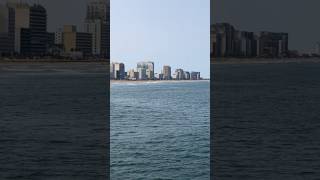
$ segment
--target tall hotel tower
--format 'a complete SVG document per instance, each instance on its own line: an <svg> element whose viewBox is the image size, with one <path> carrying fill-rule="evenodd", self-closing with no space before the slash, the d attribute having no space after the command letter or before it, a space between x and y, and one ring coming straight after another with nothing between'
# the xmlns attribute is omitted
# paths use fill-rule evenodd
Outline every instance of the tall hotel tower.
<svg viewBox="0 0 320 180"><path fill-rule="evenodd" d="M19 4L14 1L9 1L6 6L9 11L9 19L8 17L9 23L8 25L9 29L9 39L13 42L9 44L14 50L15 53L23 55L36 55L38 56L45 55L47 48L47 13L45 8L39 4L35 4L31 6L29 4L20 2Z"/></svg>
<svg viewBox="0 0 320 180"><path fill-rule="evenodd" d="M92 34L92 54L98 57L102 57L105 58L110 59L110 25L110 14L109 16L110 8L110 0L88 0L87 9L87 13L85 21L85 31Z"/></svg>

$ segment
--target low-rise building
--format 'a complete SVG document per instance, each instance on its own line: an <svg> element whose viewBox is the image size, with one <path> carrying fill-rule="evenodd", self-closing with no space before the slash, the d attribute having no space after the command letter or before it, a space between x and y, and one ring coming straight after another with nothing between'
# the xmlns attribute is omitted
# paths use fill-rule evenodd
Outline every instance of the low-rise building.
<svg viewBox="0 0 320 180"><path fill-rule="evenodd" d="M90 33L78 32L77 33L76 26L70 25L65 25L64 27L63 36L63 40L64 52L67 54L71 54L77 52L81 52L85 58L85 56L90 56L92 53L92 42L91 44L92 38Z"/></svg>

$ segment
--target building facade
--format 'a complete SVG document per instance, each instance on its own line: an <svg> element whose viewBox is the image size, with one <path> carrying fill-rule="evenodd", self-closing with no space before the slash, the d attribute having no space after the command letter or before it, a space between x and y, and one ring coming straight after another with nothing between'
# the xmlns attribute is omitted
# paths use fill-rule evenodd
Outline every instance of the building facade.
<svg viewBox="0 0 320 180"><path fill-rule="evenodd" d="M108 0L90 0L87 5L87 13L85 21L85 31L88 33L92 34L92 54L95 56L108 58L109 60L110 54L109 55L110 47L110 14L109 16L110 8L110 1Z"/></svg>
<svg viewBox="0 0 320 180"><path fill-rule="evenodd" d="M163 67L163 79L166 80L171 80L172 79L171 72L171 67L167 65L166 65L164 66Z"/></svg>
<svg viewBox="0 0 320 180"><path fill-rule="evenodd" d="M0 5L0 56L5 55L13 54L14 50L14 28L15 20L14 9L8 6L4 5Z"/></svg>
<svg viewBox="0 0 320 180"><path fill-rule="evenodd" d="M141 80L147 80L148 78L146 72L146 68L142 67L138 67L140 68L137 68L137 71L139 75L138 79Z"/></svg>
<svg viewBox="0 0 320 180"><path fill-rule="evenodd" d="M256 34L252 32L236 30L233 26L227 23L218 23L211 25L211 30L210 36L211 40L210 51L211 58L230 57L243 57L247 58L254 57L273 57L271 58L280 57L284 57L288 56L288 33L262 32L260 34Z"/></svg>
<svg viewBox="0 0 320 180"><path fill-rule="evenodd" d="M55 44L58 45L62 45L63 43L63 30L61 29L57 29L59 30L55 32Z"/></svg>
<svg viewBox="0 0 320 180"><path fill-rule="evenodd" d="M191 72L191 80L200 80L201 79L200 72Z"/></svg>
<svg viewBox="0 0 320 180"><path fill-rule="evenodd" d="M286 57L288 52L288 33L282 33L266 32L262 32L260 33L259 46L259 55L263 57Z"/></svg>
<svg viewBox="0 0 320 180"><path fill-rule="evenodd" d="M149 79L150 80L154 79L154 62L150 61L146 61L144 62L138 62L137 65L137 69L144 69L143 73L145 71L146 71L146 75L145 79Z"/></svg>
<svg viewBox="0 0 320 180"><path fill-rule="evenodd" d="M184 69L176 69L175 74L175 79L178 80L184 80L185 78L185 74L183 70Z"/></svg>
<svg viewBox="0 0 320 180"><path fill-rule="evenodd" d="M92 46L92 36L90 33L78 32L77 31L76 26L70 25L66 25L64 26L63 35L63 41L64 51L66 54L81 53L83 57L91 56L92 50L91 44Z"/></svg>
<svg viewBox="0 0 320 180"><path fill-rule="evenodd" d="M123 80L126 78L125 75L126 77L125 73L126 75L125 70L125 65L122 63L111 63L111 65L113 68L113 79L118 80Z"/></svg>
<svg viewBox="0 0 320 180"><path fill-rule="evenodd" d="M184 72L185 80L190 80L191 78L190 73L186 71Z"/></svg>

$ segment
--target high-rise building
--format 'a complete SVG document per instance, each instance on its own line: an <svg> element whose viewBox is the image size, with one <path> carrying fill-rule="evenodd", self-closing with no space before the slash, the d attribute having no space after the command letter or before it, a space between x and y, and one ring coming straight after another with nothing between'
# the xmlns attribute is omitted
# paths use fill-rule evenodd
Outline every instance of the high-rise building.
<svg viewBox="0 0 320 180"><path fill-rule="evenodd" d="M10 31L13 35L11 36L14 37L14 51L19 54L24 55L32 55L41 56L46 54L47 48L47 16L46 9L42 6L38 4L35 4L31 6L25 3L10 3L6 6L12 8L12 16L14 16L14 22Z"/></svg>
<svg viewBox="0 0 320 180"><path fill-rule="evenodd" d="M241 31L237 30L231 25L227 23L219 23L211 25L211 58L228 57L255 57L259 56L266 57L282 57L288 55L288 33L261 32L259 37L254 32Z"/></svg>
<svg viewBox="0 0 320 180"><path fill-rule="evenodd" d="M154 72L152 70L148 69L146 69L146 73L147 79L151 80L154 79Z"/></svg>
<svg viewBox="0 0 320 180"><path fill-rule="evenodd" d="M163 67L163 79L166 80L171 80L172 79L171 74L171 67L167 65L166 65L164 66Z"/></svg>
<svg viewBox="0 0 320 180"><path fill-rule="evenodd" d="M30 28L30 7L28 4L22 3L16 3L18 4L14 4L10 5L15 9L15 33L14 48L16 53L20 54L21 52L21 34L23 30L21 29L26 29Z"/></svg>
<svg viewBox="0 0 320 180"><path fill-rule="evenodd" d="M200 80L201 79L200 72L191 72L191 80Z"/></svg>
<svg viewBox="0 0 320 180"><path fill-rule="evenodd" d="M259 52L260 56L265 57L278 57L287 56L288 50L288 33L282 33L266 32L262 32L260 33L259 44Z"/></svg>
<svg viewBox="0 0 320 180"><path fill-rule="evenodd" d="M134 71L135 73L134 69L130 69L127 71L127 75L128 79L130 79L134 78Z"/></svg>
<svg viewBox="0 0 320 180"><path fill-rule="evenodd" d="M125 65L122 63L112 63L112 64L114 67L114 72L113 79L120 80L124 80L125 78Z"/></svg>
<svg viewBox="0 0 320 180"><path fill-rule="evenodd" d="M137 65L137 69L141 68L145 69L146 73L147 78L146 76L146 78L151 80L154 79L154 62L150 61L145 61L147 62L138 62Z"/></svg>
<svg viewBox="0 0 320 180"><path fill-rule="evenodd" d="M9 17L9 8L7 6L0 4L0 33L8 33Z"/></svg>
<svg viewBox="0 0 320 180"><path fill-rule="evenodd" d="M129 69L127 73L128 79L132 80L136 80L139 79L139 73L134 70L135 69L130 69L130 71Z"/></svg>
<svg viewBox="0 0 320 180"><path fill-rule="evenodd" d="M14 51L14 24L15 22L14 9L8 6L0 4L0 56L3 54L12 54Z"/></svg>
<svg viewBox="0 0 320 180"><path fill-rule="evenodd" d="M110 14L109 16L110 8L110 0L89 0L88 4L87 5L87 13L85 21L85 31L92 34L92 54L96 56L109 58L110 54L109 55L110 47Z"/></svg>
<svg viewBox="0 0 320 180"><path fill-rule="evenodd" d="M257 44L254 33L253 32L241 31L235 30L234 33L234 41L233 39L234 45L234 50L233 55L237 57L256 57L257 55Z"/></svg>
<svg viewBox="0 0 320 180"><path fill-rule="evenodd" d="M46 9L42 6L36 4L32 6L26 5L17 5L16 14L16 21L19 26L16 26L16 34L21 35L16 39L16 43L18 48L16 49L20 54L24 55L41 56L46 54L47 50L47 18ZM29 15L25 17L24 15ZM19 42L20 44L20 49L19 46Z"/></svg>
<svg viewBox="0 0 320 180"><path fill-rule="evenodd" d="M176 69L175 74L176 75L175 79L178 80L184 80L185 79L185 75L183 69Z"/></svg>
<svg viewBox="0 0 320 180"><path fill-rule="evenodd" d="M190 80L190 73L187 71L185 71L184 74L185 80Z"/></svg>
<svg viewBox="0 0 320 180"><path fill-rule="evenodd" d="M234 34L235 30L233 26L227 23L218 23L211 26L211 37L216 39L212 42L212 43L211 47L216 49L213 50L212 48L212 52L214 52L213 56L216 57L226 57L233 56L234 52Z"/></svg>
<svg viewBox="0 0 320 180"><path fill-rule="evenodd" d="M44 55L47 51L47 14L46 9L42 6L38 4L36 4L30 7L30 25L27 31L29 36L28 40L30 40L29 45L25 47L21 46L21 53L23 54L40 55Z"/></svg>
<svg viewBox="0 0 320 180"><path fill-rule="evenodd" d="M146 80L148 78L146 72L146 68L142 67L138 67L140 68L137 68L137 70L139 74L139 78L137 79L142 80Z"/></svg>

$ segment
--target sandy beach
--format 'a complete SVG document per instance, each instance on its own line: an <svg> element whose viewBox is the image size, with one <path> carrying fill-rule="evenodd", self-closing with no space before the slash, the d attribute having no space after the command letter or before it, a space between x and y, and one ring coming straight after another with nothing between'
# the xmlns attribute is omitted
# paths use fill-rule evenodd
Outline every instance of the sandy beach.
<svg viewBox="0 0 320 180"><path fill-rule="evenodd" d="M110 80L111 84L148 84L165 83L187 83L198 82L211 81L209 80L146 80L140 81L124 80Z"/></svg>
<svg viewBox="0 0 320 180"><path fill-rule="evenodd" d="M218 59L211 59L211 64L267 64L286 63L303 63L307 62L314 63L320 63L320 58L296 58L278 59L262 59L264 58L248 59L230 58L223 58L223 59L216 60Z"/></svg>
<svg viewBox="0 0 320 180"><path fill-rule="evenodd" d="M85 73L106 73L108 72L109 64L108 62L46 62L34 62L36 61L28 62L16 62L0 61L0 71L1 73L8 72L26 72L24 73L31 72L33 73L38 72L52 72L59 73L64 72Z"/></svg>

